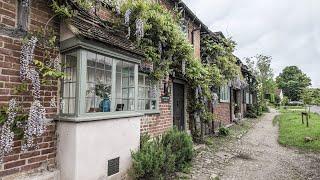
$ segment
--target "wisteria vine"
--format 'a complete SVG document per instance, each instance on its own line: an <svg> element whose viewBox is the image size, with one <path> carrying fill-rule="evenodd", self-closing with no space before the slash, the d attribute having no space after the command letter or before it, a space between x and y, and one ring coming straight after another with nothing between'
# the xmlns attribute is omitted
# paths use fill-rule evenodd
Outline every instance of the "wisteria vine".
<svg viewBox="0 0 320 180"><path fill-rule="evenodd" d="M11 99L9 102L8 113L8 115L7 119L1 128L0 141L0 163L2 163L3 156L8 153L12 151L14 136L14 132L13 132L11 127L12 127L14 120L17 114L16 111L17 103L15 99Z"/></svg>

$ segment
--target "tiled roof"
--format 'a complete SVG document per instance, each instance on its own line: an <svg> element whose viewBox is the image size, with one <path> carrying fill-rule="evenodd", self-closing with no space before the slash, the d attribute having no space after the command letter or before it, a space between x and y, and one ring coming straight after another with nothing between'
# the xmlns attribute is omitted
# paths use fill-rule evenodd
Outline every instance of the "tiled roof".
<svg viewBox="0 0 320 180"><path fill-rule="evenodd" d="M77 15L71 18L67 21L68 26L73 28L69 29L75 34L79 36L81 36L85 38L99 41L107 45L112 47L116 47L119 51L123 51L123 52L132 54L133 55L143 57L144 55L143 51L136 46L133 42L126 38L126 33L125 35L124 31L116 30L112 27L107 27L106 25L102 25L98 20L98 19L92 16L87 12L86 11L82 11L79 9Z"/></svg>

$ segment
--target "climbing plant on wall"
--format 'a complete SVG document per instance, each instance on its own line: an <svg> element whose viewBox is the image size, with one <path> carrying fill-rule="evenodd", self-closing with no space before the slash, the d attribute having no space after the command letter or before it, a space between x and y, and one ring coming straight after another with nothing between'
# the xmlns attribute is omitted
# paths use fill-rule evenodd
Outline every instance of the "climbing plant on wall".
<svg viewBox="0 0 320 180"><path fill-rule="evenodd" d="M13 92L20 96L21 102L14 98L9 101L8 108L2 109L0 115L1 119L0 124L1 124L0 135L0 160L5 155L12 151L14 136L18 135L22 137L22 143L21 150L26 151L32 148L37 148L38 146L35 139L41 136L45 131L46 113L43 103L43 97L41 97L41 86L51 84L58 79L64 77L64 73L61 72L61 67L59 53L56 42L56 37L53 30L45 28L44 29L28 33L26 37L22 41L22 45L20 61L20 79L22 84L16 87ZM23 106L25 96L29 96L32 95L32 102L30 107ZM35 59L35 49L38 48L43 52L43 58L39 59ZM50 102L51 107L56 107L56 100L54 96Z"/></svg>

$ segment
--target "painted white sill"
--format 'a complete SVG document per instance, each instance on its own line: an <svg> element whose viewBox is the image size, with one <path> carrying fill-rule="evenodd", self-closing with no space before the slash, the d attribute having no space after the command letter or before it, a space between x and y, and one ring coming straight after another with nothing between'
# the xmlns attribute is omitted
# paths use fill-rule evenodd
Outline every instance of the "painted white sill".
<svg viewBox="0 0 320 180"><path fill-rule="evenodd" d="M162 112L159 110L146 110L142 111L138 111L139 113L143 113L145 115L151 115L155 114L159 114Z"/></svg>
<svg viewBox="0 0 320 180"><path fill-rule="evenodd" d="M229 100L220 100L221 103L229 103Z"/></svg>
<svg viewBox="0 0 320 180"><path fill-rule="evenodd" d="M112 112L104 113L106 112L90 113L85 114L77 117L73 116L58 116L58 117L54 119L58 121L75 122L82 122L97 121L115 119L122 119L134 117L140 117L144 115L143 113L137 112L126 111L123 111L119 112Z"/></svg>

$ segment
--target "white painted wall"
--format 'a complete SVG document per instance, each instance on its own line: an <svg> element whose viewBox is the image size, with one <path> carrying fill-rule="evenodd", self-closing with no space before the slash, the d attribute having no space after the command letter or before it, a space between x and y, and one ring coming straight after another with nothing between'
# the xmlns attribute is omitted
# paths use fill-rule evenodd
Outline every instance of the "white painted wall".
<svg viewBox="0 0 320 180"><path fill-rule="evenodd" d="M131 165L131 151L139 149L140 139L140 117L132 117L134 118L115 119L77 123L73 122L58 122L57 133L58 131L58 150L57 155L58 167L61 172L61 180L87 180L110 179L120 179L126 174L128 169ZM107 177L107 161L116 157L120 157L120 172L112 177Z"/></svg>

